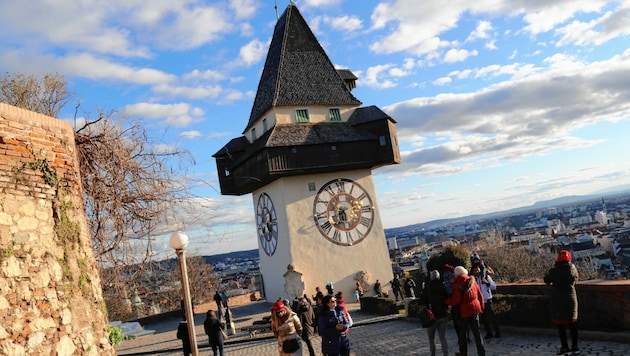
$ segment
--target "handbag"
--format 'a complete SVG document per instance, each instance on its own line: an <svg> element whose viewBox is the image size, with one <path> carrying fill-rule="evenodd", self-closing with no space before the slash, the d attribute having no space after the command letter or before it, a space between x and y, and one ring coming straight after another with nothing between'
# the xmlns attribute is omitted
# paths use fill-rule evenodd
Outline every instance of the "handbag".
<svg viewBox="0 0 630 356"><path fill-rule="evenodd" d="M428 328L428 327L432 326L435 321L435 317L430 307L426 307L421 310L419 315L421 324L424 328Z"/></svg>
<svg viewBox="0 0 630 356"><path fill-rule="evenodd" d="M300 340L296 338L286 339L282 344L282 349L283 353L291 354L300 349Z"/></svg>

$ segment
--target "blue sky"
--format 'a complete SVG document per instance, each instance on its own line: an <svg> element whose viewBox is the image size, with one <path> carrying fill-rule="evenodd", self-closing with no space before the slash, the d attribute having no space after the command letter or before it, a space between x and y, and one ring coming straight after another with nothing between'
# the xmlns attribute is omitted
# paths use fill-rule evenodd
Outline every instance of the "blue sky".
<svg viewBox="0 0 630 356"><path fill-rule="evenodd" d="M359 78L354 94L365 106L376 105L396 119L403 164L374 170L379 210L386 228L513 208L561 196L587 194L630 182L630 161L627 157L630 117L630 1L574 0L381 1L303 0L294 1L336 67L351 69ZM42 73L59 72L65 76L81 104L79 111L95 116L100 108L139 121L165 146L189 150L197 161L188 174L204 183L197 191L200 197L176 219L190 236L192 253L211 254L257 248L252 196L232 197L220 196L213 154L230 139L241 134L246 125L276 19L274 1L252 0L197 1L83 0L26 0L0 2L0 68L4 72ZM60 116L68 120L74 116L74 102ZM282 14L289 2L277 0L278 12ZM171 249L160 240L155 251Z"/></svg>

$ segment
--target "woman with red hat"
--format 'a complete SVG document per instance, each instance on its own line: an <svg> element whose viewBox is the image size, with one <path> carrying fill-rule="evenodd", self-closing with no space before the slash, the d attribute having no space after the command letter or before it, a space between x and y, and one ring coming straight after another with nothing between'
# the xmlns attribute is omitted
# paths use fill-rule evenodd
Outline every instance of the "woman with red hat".
<svg viewBox="0 0 630 356"><path fill-rule="evenodd" d="M561 343L561 348L557 355L571 354L575 355L579 353L578 342L578 333L576 324L578 317L578 304L575 286L578 280L578 272L571 260L571 255L569 251L565 250L561 250L558 254L555 266L548 271L544 278L544 282L552 287L550 307L552 323L557 326ZM568 346L566 331L567 325L570 331L572 343L571 350Z"/></svg>
<svg viewBox="0 0 630 356"><path fill-rule="evenodd" d="M300 335L302 334L302 325L298 316L283 301L279 300L272 306L271 328L278 342L278 350L280 356L286 356L290 355L295 356L302 356L302 344Z"/></svg>

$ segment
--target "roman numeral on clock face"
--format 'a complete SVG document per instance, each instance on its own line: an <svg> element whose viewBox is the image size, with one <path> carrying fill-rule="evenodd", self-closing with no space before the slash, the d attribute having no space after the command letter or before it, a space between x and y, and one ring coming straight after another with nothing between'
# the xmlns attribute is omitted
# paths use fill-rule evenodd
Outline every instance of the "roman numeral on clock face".
<svg viewBox="0 0 630 356"><path fill-rule="evenodd" d="M361 242L369 233L373 223L374 213L372 201L370 195L358 182L345 178L338 178L325 183L319 190L314 200L313 207L313 219L317 228L321 235L331 242L340 245L349 246Z"/></svg>

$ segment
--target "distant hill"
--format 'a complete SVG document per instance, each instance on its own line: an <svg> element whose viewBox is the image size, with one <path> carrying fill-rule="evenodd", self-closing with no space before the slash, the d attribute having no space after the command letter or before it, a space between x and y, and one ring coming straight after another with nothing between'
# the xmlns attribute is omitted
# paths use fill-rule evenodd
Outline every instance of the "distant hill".
<svg viewBox="0 0 630 356"><path fill-rule="evenodd" d="M226 253L209 256L203 256L205 261L210 264L214 265L220 262L224 262L229 259L236 260L251 259L255 259L259 257L259 253L258 249L251 249L253 250L239 251Z"/></svg>
<svg viewBox="0 0 630 356"><path fill-rule="evenodd" d="M386 236L395 235L413 230L431 229L437 227L449 224L475 220L488 219L511 215L519 214L528 212L532 210L556 207L590 201L595 199L610 198L622 195L626 195L630 194L630 184L612 187L591 194L582 196L578 195L567 196L534 203L530 206L519 207L503 211L472 215L455 218L434 220L422 223L387 229L385 229Z"/></svg>

